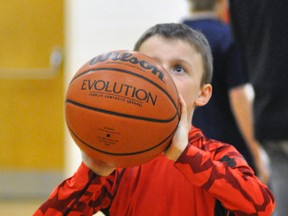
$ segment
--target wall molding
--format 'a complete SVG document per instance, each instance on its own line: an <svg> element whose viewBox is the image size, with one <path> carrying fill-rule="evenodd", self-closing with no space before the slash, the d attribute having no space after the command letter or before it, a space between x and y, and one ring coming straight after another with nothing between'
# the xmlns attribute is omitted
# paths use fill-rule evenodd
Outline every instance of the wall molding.
<svg viewBox="0 0 288 216"><path fill-rule="evenodd" d="M56 171L0 171L0 199L12 199L35 198L40 198L47 197L57 185L61 183L64 179L64 172Z"/></svg>

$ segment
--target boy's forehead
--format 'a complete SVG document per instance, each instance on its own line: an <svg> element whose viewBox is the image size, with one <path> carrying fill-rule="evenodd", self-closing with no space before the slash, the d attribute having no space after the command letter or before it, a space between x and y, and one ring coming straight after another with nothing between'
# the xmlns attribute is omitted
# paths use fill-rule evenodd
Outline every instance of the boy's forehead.
<svg viewBox="0 0 288 216"><path fill-rule="evenodd" d="M166 56L172 56L174 55L179 57L188 56L189 59L192 55L199 54L195 48L195 47L188 43L187 41L179 39L172 39L159 36L152 36L144 42L143 43L140 47L139 51L142 52L148 52L156 54L156 53L163 54L163 51L164 52Z"/></svg>
<svg viewBox="0 0 288 216"><path fill-rule="evenodd" d="M189 50L194 53L195 52L197 52L194 45L188 42L187 40L179 38L169 38L159 35L154 35L144 41L140 47L140 50L144 48L142 47L148 48L146 47L153 48L157 48L165 49L163 48L174 47L183 48Z"/></svg>
<svg viewBox="0 0 288 216"><path fill-rule="evenodd" d="M203 68L203 62L202 55L189 43L186 40L165 38L166 37L153 36L146 40L140 47L139 51L163 63L174 63L181 64L183 63L191 66L191 68L199 67L202 67L201 72Z"/></svg>

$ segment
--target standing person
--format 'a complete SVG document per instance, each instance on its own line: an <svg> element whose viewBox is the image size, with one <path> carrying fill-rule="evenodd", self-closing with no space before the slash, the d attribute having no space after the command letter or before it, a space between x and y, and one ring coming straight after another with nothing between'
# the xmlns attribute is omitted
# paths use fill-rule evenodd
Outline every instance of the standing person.
<svg viewBox="0 0 288 216"><path fill-rule="evenodd" d="M261 146L254 137L252 118L252 103L247 92L248 79L247 74L242 65L242 60L240 56L239 51L235 45L229 25L220 20L226 10L226 0L189 0L191 7L191 16L183 20L183 23L193 28L202 32L206 37L211 47L213 58L213 64L214 68L212 82L213 90L213 94L209 102L206 106L200 107L195 110L192 124L201 129L207 137L233 144L245 158L249 165L253 167L259 177L266 183L269 178L269 170L263 161Z"/></svg>
<svg viewBox="0 0 288 216"><path fill-rule="evenodd" d="M247 1L243 0L230 0L229 5L230 9L231 23L235 38L239 44L244 56L249 76L255 92L254 107L254 127L256 138L262 143L270 158L271 162L271 188L274 193L277 204L276 211L277 215L282 216L288 214L288 149L288 77L288 42L287 38L288 32L288 1L282 0L251 0Z"/></svg>
<svg viewBox="0 0 288 216"><path fill-rule="evenodd" d="M73 177L66 180L56 188L45 203L35 212L33 216L52 215L91 215L98 211L103 211L110 215L124 216L183 215L203 216L224 215L271 215L275 204L272 195L269 190L255 175L242 156L233 146L206 138L199 129L190 125L195 107L206 105L211 96L212 90L210 83L212 73L212 57L208 43L202 34L185 25L172 23L155 25L146 31L136 43L135 50L156 59L171 75L181 96L181 118L177 129L170 146L163 154L144 164L129 168L117 168L102 162L93 160L82 152L82 158L83 162Z"/></svg>

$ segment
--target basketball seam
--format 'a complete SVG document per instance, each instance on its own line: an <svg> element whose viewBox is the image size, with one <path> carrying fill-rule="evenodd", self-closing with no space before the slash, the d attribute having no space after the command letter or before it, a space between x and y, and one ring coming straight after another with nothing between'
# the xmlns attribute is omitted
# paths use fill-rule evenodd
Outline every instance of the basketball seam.
<svg viewBox="0 0 288 216"><path fill-rule="evenodd" d="M73 81L82 76L86 74L94 71L103 70L110 70L119 72L123 72L131 75L139 77L145 80L154 85L159 89L169 98L173 105L176 110L177 110L176 113L178 113L178 108L175 103L175 102L167 92L159 85L146 77L139 74L135 73L131 71L126 70L117 68L112 68L113 67L109 68L99 68L91 69L87 71L85 71L74 77L71 81L69 85L71 85ZM177 93L178 93L177 89L174 84L173 82L172 82L175 89Z"/></svg>
<svg viewBox="0 0 288 216"><path fill-rule="evenodd" d="M116 112L111 111L94 107L83 104L69 99L67 99L64 104L69 103L79 107L90 110L107 114L117 116L134 119L146 121L162 123L167 123L172 121L178 116L178 112L176 112L174 116L169 119L160 119L150 118L139 116L132 115Z"/></svg>
<svg viewBox="0 0 288 216"><path fill-rule="evenodd" d="M152 150L160 146L166 142L171 136L173 136L178 126L178 123L176 126L169 136L168 136L162 141L160 143L149 148L144 150L133 152L120 153L116 153L104 151L100 149L96 148L85 142L80 138L78 136L71 128L68 122L66 121L68 127L70 131L81 143L90 148L101 153L109 155L118 156L125 156L141 154Z"/></svg>

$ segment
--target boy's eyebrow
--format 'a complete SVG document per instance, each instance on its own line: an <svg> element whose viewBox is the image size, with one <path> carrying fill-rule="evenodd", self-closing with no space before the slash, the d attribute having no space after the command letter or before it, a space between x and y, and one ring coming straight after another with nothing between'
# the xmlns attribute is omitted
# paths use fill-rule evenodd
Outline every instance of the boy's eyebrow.
<svg viewBox="0 0 288 216"><path fill-rule="evenodd" d="M189 66L192 71L193 69L193 64L191 62L184 59L175 59L174 61L179 63L185 65Z"/></svg>
<svg viewBox="0 0 288 216"><path fill-rule="evenodd" d="M177 62L185 64L187 64L192 68L193 68L192 64L189 62L183 59L177 58L178 59L173 59L172 62ZM158 63L162 65L161 60L157 57L149 56L152 58Z"/></svg>
<svg viewBox="0 0 288 216"><path fill-rule="evenodd" d="M150 56L149 57L153 58L156 62L157 63L162 66L163 66L162 62L161 61L158 57Z"/></svg>
<svg viewBox="0 0 288 216"><path fill-rule="evenodd" d="M157 57L149 56L152 58L159 64L162 65L160 59Z"/></svg>

